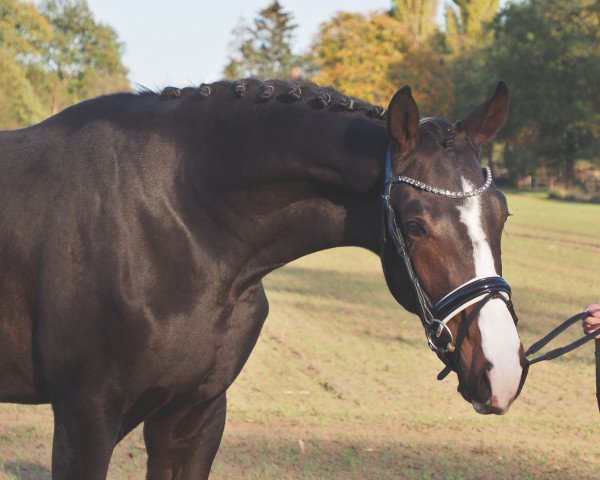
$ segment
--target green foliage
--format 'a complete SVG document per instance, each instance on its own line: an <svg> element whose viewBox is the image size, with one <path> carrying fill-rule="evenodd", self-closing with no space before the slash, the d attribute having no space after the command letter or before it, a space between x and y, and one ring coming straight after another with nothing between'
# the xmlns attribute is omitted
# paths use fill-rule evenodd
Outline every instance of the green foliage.
<svg viewBox="0 0 600 480"><path fill-rule="evenodd" d="M61 99L55 92L53 96L52 111L56 112L67 105L108 91L123 90L129 87L126 79L127 71L121 62L123 45L118 41L116 32L110 27L96 22L85 0L47 0L40 8L53 27L53 36L46 49L46 62L57 78L53 90L66 90L67 96Z"/></svg>
<svg viewBox="0 0 600 480"><path fill-rule="evenodd" d="M126 73L120 62L121 47L116 38L116 34L112 28L96 23L88 6L84 0L48 0L42 4L42 11L52 24L54 32L52 39L47 48L47 61L60 78L82 76L87 68L93 68L101 71Z"/></svg>
<svg viewBox="0 0 600 480"><path fill-rule="evenodd" d="M20 0L0 0L0 48L4 50L20 56L22 58L28 55L35 57L38 56L51 36L51 28L46 18L41 15L33 3L26 3Z"/></svg>
<svg viewBox="0 0 600 480"><path fill-rule="evenodd" d="M572 180L575 160L579 158L600 160L600 97L596 82L600 75L600 6L595 0L571 0L567 2L555 2L548 0L538 0L508 5L495 24L495 41L488 53L491 73L507 81L511 87L512 105L508 123L503 131L503 137L508 143L510 155L507 159L515 174L529 173L541 164L560 169L568 182Z"/></svg>
<svg viewBox="0 0 600 480"><path fill-rule="evenodd" d="M398 20L405 25L412 37L418 41L423 41L428 39L437 32L438 28L435 19L439 3L439 0L393 0L392 15Z"/></svg>
<svg viewBox="0 0 600 480"><path fill-rule="evenodd" d="M346 93L372 102L379 103L390 99L396 89L390 80L391 66L399 64L404 58L410 42L410 36L402 24L387 14L373 14L369 16L341 12L328 22L322 24L314 48L315 56L320 66L320 73L316 78L317 83L330 84Z"/></svg>
<svg viewBox="0 0 600 480"><path fill-rule="evenodd" d="M24 70L10 55L6 55L3 49L0 55L0 122L6 128L14 128L41 120L44 116L44 110L34 91L32 84L28 79Z"/></svg>
<svg viewBox="0 0 600 480"><path fill-rule="evenodd" d="M498 16L498 2L491 0L454 0L455 6L447 8L446 44L449 50L448 64L454 83L456 101L454 114L457 118L466 114L473 99L482 99L492 90L495 82L501 78L510 85L512 101L508 122L501 132L499 139L505 143L503 161L511 179L534 172L540 167L548 167L561 174L567 183L573 182L575 160L583 158L598 162L600 158L599 95L594 81L600 75L599 18L599 4L593 0L572 0L561 2L542 0L509 3Z"/></svg>
<svg viewBox="0 0 600 480"><path fill-rule="evenodd" d="M291 44L293 39L293 32L296 27L292 22L292 15L288 12L284 11L278 1L273 1L268 7L260 11L250 27L242 23L234 31L234 52L224 71L226 78L233 79L244 77L253 77L264 79L280 77L285 78L289 77L291 68L301 60L292 54Z"/></svg>
<svg viewBox="0 0 600 480"><path fill-rule="evenodd" d="M38 121L44 116L43 108L27 75L28 68L42 60L42 54L44 46L51 36L51 28L48 22L37 10L35 5L14 0L0 0L0 127L11 128Z"/></svg>
<svg viewBox="0 0 600 480"><path fill-rule="evenodd" d="M0 128L15 128L33 123L71 104L90 97L110 92L128 89L127 71L121 61L122 47L113 29L95 21L92 14L84 0L48 0L38 9L35 4L19 0L0 0Z"/></svg>
<svg viewBox="0 0 600 480"><path fill-rule="evenodd" d="M315 79L318 83L331 84L346 93L372 102L386 104L400 85L409 83L414 89L415 97L422 110L444 114L451 111L452 102L451 79L436 53L430 48L416 41L406 24L387 14L375 13L368 16L341 12L322 25L313 48L314 55L320 66L320 73Z"/></svg>
<svg viewBox="0 0 600 480"><path fill-rule="evenodd" d="M446 6L447 31L450 37L464 35L470 39L479 40L485 36L486 30L486 25L493 21L500 9L500 4L499 0L452 0L456 7L456 9L449 5Z"/></svg>
<svg viewBox="0 0 600 480"><path fill-rule="evenodd" d="M493 40L490 24L500 10L499 0L454 0L455 6L447 5L446 10L446 44L449 51L447 62L450 73L453 79L455 101L453 114L455 118L461 118L466 115L476 102L481 100L491 93L498 79L491 75L486 75L488 50Z"/></svg>

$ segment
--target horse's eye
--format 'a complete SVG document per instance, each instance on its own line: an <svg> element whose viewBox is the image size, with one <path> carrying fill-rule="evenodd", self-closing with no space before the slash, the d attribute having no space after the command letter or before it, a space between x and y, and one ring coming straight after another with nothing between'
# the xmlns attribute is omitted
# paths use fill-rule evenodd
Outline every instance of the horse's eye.
<svg viewBox="0 0 600 480"><path fill-rule="evenodd" d="M426 230L423 227L418 221L411 220L404 223L406 231L410 235L414 237L425 237L427 234Z"/></svg>

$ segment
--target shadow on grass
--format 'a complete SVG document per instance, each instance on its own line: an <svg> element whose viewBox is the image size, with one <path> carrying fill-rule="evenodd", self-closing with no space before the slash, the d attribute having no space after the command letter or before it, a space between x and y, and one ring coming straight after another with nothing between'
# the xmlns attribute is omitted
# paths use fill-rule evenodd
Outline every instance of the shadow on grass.
<svg viewBox="0 0 600 480"><path fill-rule="evenodd" d="M23 462L13 463L9 462L4 464L3 472L10 474L13 478L21 480L51 480L52 476L50 470L40 464L28 462Z"/></svg>
<svg viewBox="0 0 600 480"><path fill-rule="evenodd" d="M345 441L319 438L296 440L253 437L242 436L225 439L214 464L211 480L234 478L252 480L279 478L286 479L434 479L489 479L508 478L531 479L559 479L563 480L593 478L593 469L579 469L558 464L563 459L549 460L538 452L488 446L461 445L452 443L434 444L421 442L409 443L388 442L376 444L365 439L350 438Z"/></svg>

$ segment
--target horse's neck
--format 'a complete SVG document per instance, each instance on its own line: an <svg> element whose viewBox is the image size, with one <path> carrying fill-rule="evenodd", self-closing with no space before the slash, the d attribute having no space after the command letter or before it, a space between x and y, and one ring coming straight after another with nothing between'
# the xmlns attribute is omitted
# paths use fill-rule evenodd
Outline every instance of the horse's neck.
<svg viewBox="0 0 600 480"><path fill-rule="evenodd" d="M221 187L214 209L221 223L227 226L230 255L229 261L235 270L235 264L250 277L257 278L288 262L314 252L338 246L354 245L377 250L379 239L381 178L388 135L382 122L368 119L358 114L334 114L330 112L309 112L304 116L290 110L290 115L273 118L253 118L245 123L238 120L235 140L226 145L227 154L221 158L218 176Z"/></svg>

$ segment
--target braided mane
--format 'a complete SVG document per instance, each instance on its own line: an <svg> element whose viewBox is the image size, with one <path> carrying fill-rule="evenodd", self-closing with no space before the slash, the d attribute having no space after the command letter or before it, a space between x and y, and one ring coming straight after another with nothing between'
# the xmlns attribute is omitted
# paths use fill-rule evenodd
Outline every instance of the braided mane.
<svg viewBox="0 0 600 480"><path fill-rule="evenodd" d="M262 81L250 78L233 81L222 81L190 87L180 88L168 86L160 92L144 89L138 92L137 96L157 96L169 100L175 100L184 98L195 97L201 100L214 96L234 101L243 97L253 97L256 103L265 103L274 101L286 104L296 102L303 102L313 109L326 109L331 111L360 112L372 118L385 118L386 113L384 108L343 94L331 87L321 87L310 81L305 80L299 81L273 80Z"/></svg>

